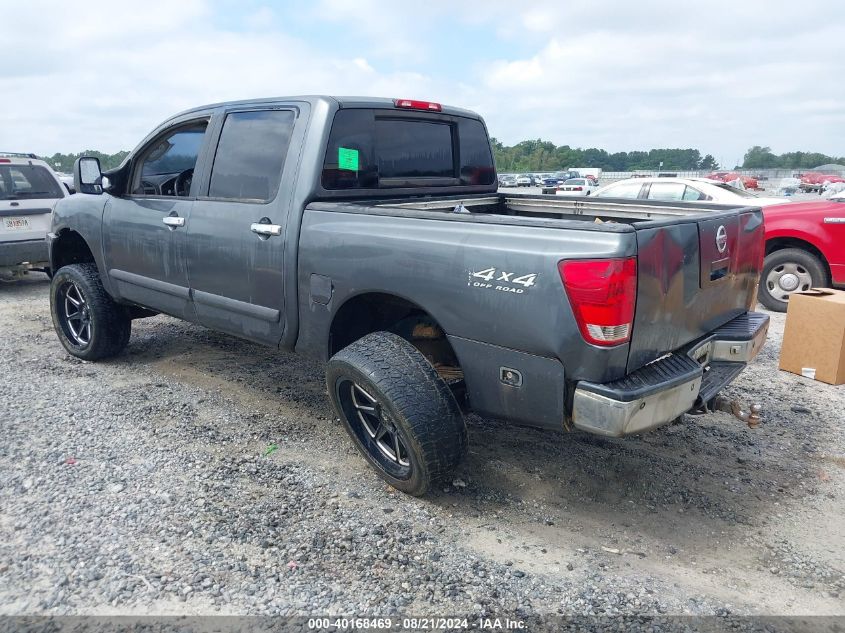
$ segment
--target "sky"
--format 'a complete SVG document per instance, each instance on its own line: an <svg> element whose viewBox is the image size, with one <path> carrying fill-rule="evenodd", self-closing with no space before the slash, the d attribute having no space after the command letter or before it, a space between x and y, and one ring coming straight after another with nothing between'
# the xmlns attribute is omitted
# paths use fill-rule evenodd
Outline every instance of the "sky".
<svg viewBox="0 0 845 633"><path fill-rule="evenodd" d="M721 164L733 167L751 145L768 145L777 153L802 150L845 156L845 3L837 1L785 3L757 0L690 2L627 1L518 3L495 0L427 0L423 3L367 0L315 0L300 3L251 0L84 0L1 0L0 36L6 59L0 66L0 149L50 155L92 149L108 152L130 149L166 117L187 108L223 100L304 94L363 95L431 100L471 109L483 114L491 134L506 144L538 138L575 147L600 147L612 152L668 147L693 147L714 155Z"/></svg>

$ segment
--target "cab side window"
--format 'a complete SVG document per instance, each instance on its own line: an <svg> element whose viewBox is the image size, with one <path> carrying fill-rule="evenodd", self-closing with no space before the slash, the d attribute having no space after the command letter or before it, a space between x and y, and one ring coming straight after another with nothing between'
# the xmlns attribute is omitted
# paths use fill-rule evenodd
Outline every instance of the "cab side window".
<svg viewBox="0 0 845 633"><path fill-rule="evenodd" d="M191 189L193 174L206 132L207 122L203 121L184 126L156 140L142 152L134 170L131 191L135 195L189 196Z"/></svg>
<svg viewBox="0 0 845 633"><path fill-rule="evenodd" d="M270 201L276 197L295 122L295 113L290 110L265 110L259 111L233 112L227 115L221 133L212 169L208 197L261 202Z"/></svg>

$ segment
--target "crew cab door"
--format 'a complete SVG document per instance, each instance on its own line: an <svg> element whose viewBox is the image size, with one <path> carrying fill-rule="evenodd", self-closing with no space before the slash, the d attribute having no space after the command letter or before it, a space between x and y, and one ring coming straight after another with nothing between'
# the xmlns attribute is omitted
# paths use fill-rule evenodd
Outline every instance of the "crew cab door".
<svg viewBox="0 0 845 633"><path fill-rule="evenodd" d="M192 210L188 230L187 264L192 298L198 321L209 327L266 344L278 344L284 328L284 249L288 238L287 219L301 138L293 138L300 112L298 107L281 105L256 109L231 109L224 112L208 179Z"/></svg>
<svg viewBox="0 0 845 633"><path fill-rule="evenodd" d="M207 149L209 116L184 120L172 124L156 135L133 157L126 191L118 196L110 196L105 206L103 225L104 253L108 275L119 298L190 321L194 319L190 298L186 262L186 234L196 188L194 184L201 175L201 157Z"/></svg>

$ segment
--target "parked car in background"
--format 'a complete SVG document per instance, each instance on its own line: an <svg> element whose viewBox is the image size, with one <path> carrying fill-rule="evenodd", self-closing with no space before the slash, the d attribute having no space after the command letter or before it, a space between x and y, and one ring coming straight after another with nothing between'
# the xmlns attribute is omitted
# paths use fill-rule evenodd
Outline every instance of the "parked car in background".
<svg viewBox="0 0 845 633"><path fill-rule="evenodd" d="M507 174L509 175L503 175L499 178L499 182L500 186L505 187L517 187L517 180L516 176Z"/></svg>
<svg viewBox="0 0 845 633"><path fill-rule="evenodd" d="M834 174L827 174L816 172L809 172L801 175L799 188L805 192L820 192L826 183L832 183L845 182L845 178Z"/></svg>
<svg viewBox="0 0 845 633"><path fill-rule="evenodd" d="M570 167L569 170L571 172L575 172L579 175L574 177L590 177L597 181L598 181L602 174L603 170L600 168L578 167Z"/></svg>
<svg viewBox="0 0 845 633"><path fill-rule="evenodd" d="M597 184L590 178L574 178L566 180L563 184L559 185L556 190L556 195L589 196L597 189Z"/></svg>
<svg viewBox="0 0 845 633"><path fill-rule="evenodd" d="M55 172L60 181L71 194L75 193L73 178L72 174L70 174L59 172Z"/></svg>
<svg viewBox="0 0 845 633"><path fill-rule="evenodd" d="M593 194L598 197L623 198L670 201L695 201L716 204L747 204L751 206L765 206L785 203L788 199L777 197L762 197L715 180L700 178L670 178L649 177L626 179L601 187Z"/></svg>
<svg viewBox="0 0 845 633"><path fill-rule="evenodd" d="M543 180L542 186L549 189L556 187L569 179L582 177L579 173L574 171L558 171ZM544 191L541 193L554 193L554 190L548 191Z"/></svg>
<svg viewBox="0 0 845 633"><path fill-rule="evenodd" d="M719 171L710 174L705 178L712 180L729 183L739 180L745 189L754 190L758 190L762 189L759 185L757 177L741 175L736 172Z"/></svg>
<svg viewBox="0 0 845 633"><path fill-rule="evenodd" d="M834 287L845 288L845 193L840 193L826 200L790 203L766 207L764 211L765 231L765 256L758 297L762 304L775 311L785 311L791 294L815 287Z"/></svg>
<svg viewBox="0 0 845 633"><path fill-rule="evenodd" d="M534 185L534 177L530 174L521 174L516 177L516 182L518 187L530 187Z"/></svg>
<svg viewBox="0 0 845 633"><path fill-rule="evenodd" d="M18 275L33 269L49 270L47 239L53 207L58 200L70 194L47 163L36 158L35 154L9 153L0 153L0 273Z"/></svg>

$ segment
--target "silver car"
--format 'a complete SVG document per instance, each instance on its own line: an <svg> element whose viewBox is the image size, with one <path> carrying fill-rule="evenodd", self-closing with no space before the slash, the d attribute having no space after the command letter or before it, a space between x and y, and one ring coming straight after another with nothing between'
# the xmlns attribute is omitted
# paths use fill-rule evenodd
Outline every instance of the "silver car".
<svg viewBox="0 0 845 633"><path fill-rule="evenodd" d="M69 195L67 189L48 165L33 154L0 153L0 275L20 275L32 269L49 269L46 238L50 227L53 207L59 199Z"/></svg>

